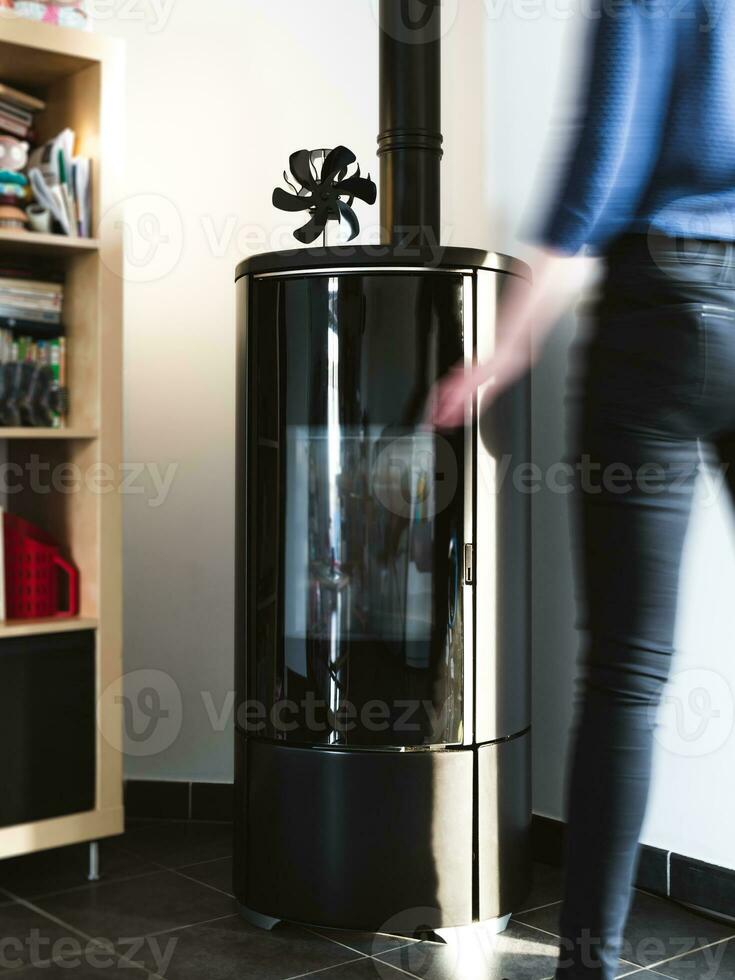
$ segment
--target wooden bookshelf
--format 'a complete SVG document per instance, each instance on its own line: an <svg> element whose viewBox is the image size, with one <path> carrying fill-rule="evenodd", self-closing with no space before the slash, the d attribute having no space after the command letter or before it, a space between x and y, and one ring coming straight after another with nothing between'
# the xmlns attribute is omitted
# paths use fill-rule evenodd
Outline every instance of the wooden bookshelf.
<svg viewBox="0 0 735 980"><path fill-rule="evenodd" d="M100 221L105 212L122 198L123 45L118 41L88 33L0 15L0 81L43 98L48 107L35 118L38 140L44 142L69 125L77 133L77 154L92 158L93 226L99 238L83 239L0 229L0 261L14 259L65 274L64 324L67 341L67 381L70 402L65 429L0 429L0 457L24 470L33 458L53 467L71 464L84 473L104 465L117 471L121 458L123 246L120 230ZM41 643L45 635L93 630L95 645L95 802L91 810L0 828L0 858L68 844L95 840L123 832L122 757L118 738L105 739L100 731L122 730L122 708L114 699L99 696L122 677L122 569L121 500L118 492L97 492L84 481L74 492L38 492L31 484L4 498L6 509L38 524L55 537L80 570L80 615L75 618L0 622L0 664L3 642L16 644L25 637ZM4 794L14 792L0 771Z"/></svg>
<svg viewBox="0 0 735 980"><path fill-rule="evenodd" d="M99 240L90 238L87 239L63 235L35 233L27 231L0 228L0 255L18 254L61 255L77 252L93 252L99 250Z"/></svg>
<svg viewBox="0 0 735 980"><path fill-rule="evenodd" d="M0 440L11 440L24 439L39 440L43 439L62 440L89 440L98 438L99 433L95 430L79 428L79 429L66 427L60 428L26 428L4 427L0 426Z"/></svg>
<svg viewBox="0 0 735 980"><path fill-rule="evenodd" d="M43 619L17 620L6 620L0 624L0 640L10 638L32 636L40 636L53 633L70 632L89 629L98 629L99 621L94 618L80 616L71 618L52 617Z"/></svg>

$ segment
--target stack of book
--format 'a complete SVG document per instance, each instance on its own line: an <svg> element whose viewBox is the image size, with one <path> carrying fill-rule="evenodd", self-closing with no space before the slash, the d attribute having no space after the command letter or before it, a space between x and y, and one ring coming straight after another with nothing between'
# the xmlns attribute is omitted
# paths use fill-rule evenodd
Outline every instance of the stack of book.
<svg viewBox="0 0 735 980"><path fill-rule="evenodd" d="M0 267L0 417L0 428L21 426L61 428L64 424L66 409L66 341L62 335L63 279L49 272L39 275L24 267Z"/></svg>
<svg viewBox="0 0 735 980"><path fill-rule="evenodd" d="M86 157L75 156L76 136L72 129L66 128L51 139L39 144L34 134L34 114L47 108L43 101L0 82L0 134L21 162L11 165L0 160L0 204L18 209L15 214L5 215L6 227L24 227L29 221L21 210L34 201L45 212L42 225L32 224L35 231L57 231L70 236L90 237L92 233L92 161Z"/></svg>
<svg viewBox="0 0 735 980"><path fill-rule="evenodd" d="M2 380L2 394L0 398L0 434L3 427L20 427L63 428L65 423L67 399L66 394L66 342L64 337L58 337L48 340L39 340L31 337L17 336L8 330L0 330L0 376Z"/></svg>
<svg viewBox="0 0 735 980"><path fill-rule="evenodd" d="M26 269L0 269L0 327L16 331L24 331L36 336L47 338L61 333L61 323L64 287L61 278L48 275L41 279Z"/></svg>
<svg viewBox="0 0 735 980"><path fill-rule="evenodd" d="M63 388L66 372L66 345L65 338L61 336L46 340L39 340L29 336L17 336L10 330L0 328L0 364L19 363L28 363L51 367L56 380Z"/></svg>
<svg viewBox="0 0 735 980"><path fill-rule="evenodd" d="M34 136L34 114L45 109L45 103L34 97L18 91L6 85L0 84L0 132L4 133L29 142L33 142Z"/></svg>
<svg viewBox="0 0 735 980"><path fill-rule="evenodd" d="M33 193L38 204L49 212L64 234L90 238L91 232L91 159L73 156L76 139L75 132L68 127L51 140L37 147L31 152L28 163L28 175Z"/></svg>

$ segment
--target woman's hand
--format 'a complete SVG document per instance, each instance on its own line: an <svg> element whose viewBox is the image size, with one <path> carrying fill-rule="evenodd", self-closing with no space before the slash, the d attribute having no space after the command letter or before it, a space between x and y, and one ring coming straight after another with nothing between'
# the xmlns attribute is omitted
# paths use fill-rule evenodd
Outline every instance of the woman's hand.
<svg viewBox="0 0 735 980"><path fill-rule="evenodd" d="M480 387L490 382L484 405L495 399L516 380L527 371L531 363L530 348L519 349L509 348L499 348L494 357L484 364L468 367L461 362L451 369L449 373L434 386L428 400L425 420L428 425L442 429L452 429L465 425L467 408Z"/></svg>
<svg viewBox="0 0 735 980"><path fill-rule="evenodd" d="M584 283L594 265L588 259L571 258L547 249L541 249L531 258L534 286L530 287L525 278L525 269L519 269L516 275L511 275L498 312L496 352L488 362L471 368L459 363L434 386L427 401L425 423L440 428L456 428L465 425L467 407L481 386L490 383L483 401L483 409L530 369L539 354L544 338Z"/></svg>

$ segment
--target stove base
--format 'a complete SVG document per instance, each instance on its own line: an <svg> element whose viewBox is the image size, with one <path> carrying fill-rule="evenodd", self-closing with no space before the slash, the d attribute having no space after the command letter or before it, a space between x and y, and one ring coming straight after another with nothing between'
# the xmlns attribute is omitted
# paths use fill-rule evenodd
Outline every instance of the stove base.
<svg viewBox="0 0 735 980"><path fill-rule="evenodd" d="M235 895L247 917L256 916L267 929L283 919L331 928L408 935L464 926L505 917L523 902L530 883L529 829L531 816L529 774L530 732L498 743L439 751L385 752L291 747L237 735L236 784Z"/></svg>

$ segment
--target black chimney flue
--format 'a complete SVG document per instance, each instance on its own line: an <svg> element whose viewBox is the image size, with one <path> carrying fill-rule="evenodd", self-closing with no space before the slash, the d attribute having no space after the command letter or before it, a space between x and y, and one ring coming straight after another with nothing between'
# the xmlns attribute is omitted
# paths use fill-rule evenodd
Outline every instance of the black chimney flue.
<svg viewBox="0 0 735 980"><path fill-rule="evenodd" d="M442 155L441 112L441 0L380 0L380 132L378 140L381 169L381 227L383 231L383 244L400 244L434 246L439 243L441 222L441 188L440 171Z"/></svg>

